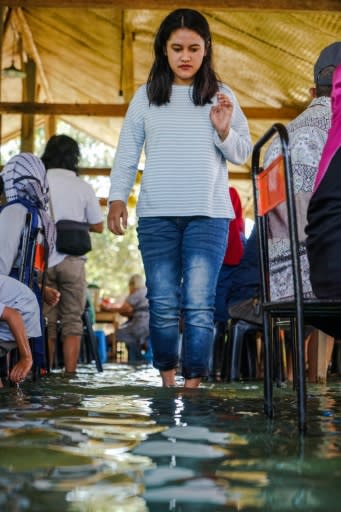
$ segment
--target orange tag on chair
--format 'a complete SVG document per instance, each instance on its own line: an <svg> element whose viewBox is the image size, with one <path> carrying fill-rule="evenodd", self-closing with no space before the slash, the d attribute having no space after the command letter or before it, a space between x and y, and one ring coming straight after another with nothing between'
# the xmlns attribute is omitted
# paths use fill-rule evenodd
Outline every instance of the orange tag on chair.
<svg viewBox="0 0 341 512"><path fill-rule="evenodd" d="M271 164L258 175L256 176L258 203L258 215L262 216L264 215L286 199L284 164L283 156L281 155L271 162Z"/></svg>
<svg viewBox="0 0 341 512"><path fill-rule="evenodd" d="M43 244L41 244L37 243L35 247L34 264L34 269L40 271L40 272L44 272L45 268L45 256L44 258L45 253L45 249Z"/></svg>

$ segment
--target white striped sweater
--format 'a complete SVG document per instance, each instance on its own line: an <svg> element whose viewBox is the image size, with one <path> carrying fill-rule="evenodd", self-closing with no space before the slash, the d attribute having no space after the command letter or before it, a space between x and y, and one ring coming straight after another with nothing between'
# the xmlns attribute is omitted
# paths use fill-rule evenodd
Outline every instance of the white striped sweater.
<svg viewBox="0 0 341 512"><path fill-rule="evenodd" d="M111 174L111 184L108 202L119 200L126 202L134 182L143 146L145 153L145 165L137 207L138 217L167 216L187 216L200 215L215 218L234 218L234 213L228 190L229 185L226 161L242 165L253 150L247 121L233 92L224 85L219 89L230 97L234 104L231 128L228 136L222 143L209 118L212 103L197 107L191 101L191 86L173 85L170 103L158 107L149 104L145 85L138 89L129 106L122 128Z"/></svg>

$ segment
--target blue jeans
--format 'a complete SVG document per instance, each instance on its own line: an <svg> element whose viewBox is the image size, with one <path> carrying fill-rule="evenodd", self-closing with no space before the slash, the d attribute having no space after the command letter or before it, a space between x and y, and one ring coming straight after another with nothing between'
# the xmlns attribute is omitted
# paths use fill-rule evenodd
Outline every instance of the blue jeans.
<svg viewBox="0 0 341 512"><path fill-rule="evenodd" d="M215 294L218 276L225 253L229 219L196 216L194 217L144 217L139 219L138 228L139 245L145 269L150 311L150 334L152 345L154 367L162 371L176 368L178 364L179 334L180 317L183 325L182 356L182 373L185 379L208 376L209 358L213 341L213 325Z"/></svg>

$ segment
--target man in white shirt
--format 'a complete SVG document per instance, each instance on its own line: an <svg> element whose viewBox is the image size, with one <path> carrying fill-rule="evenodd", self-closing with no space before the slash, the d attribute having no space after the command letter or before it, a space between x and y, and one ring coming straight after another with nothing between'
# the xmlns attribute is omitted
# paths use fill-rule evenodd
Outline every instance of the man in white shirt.
<svg viewBox="0 0 341 512"><path fill-rule="evenodd" d="M78 176L78 164L80 152L77 142L73 139L65 135L54 135L49 140L41 158L45 165L50 189L51 213L55 223L63 219L88 223L90 231L99 233L103 232L103 217L98 200L92 187ZM63 344L63 351L65 371L69 373L76 371L80 348L81 337L83 332L82 314L84 310L86 298L85 256L74 256L56 252L47 274L47 283L60 291L61 295L58 305L50 310L46 309L48 320L48 336L49 358L50 368L53 365L57 335L57 321L60 321Z"/></svg>

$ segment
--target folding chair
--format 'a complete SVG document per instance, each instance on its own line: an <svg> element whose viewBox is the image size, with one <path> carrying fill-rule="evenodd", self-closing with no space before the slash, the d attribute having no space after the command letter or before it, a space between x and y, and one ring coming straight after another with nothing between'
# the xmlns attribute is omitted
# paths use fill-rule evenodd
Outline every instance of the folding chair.
<svg viewBox="0 0 341 512"><path fill-rule="evenodd" d="M258 243L261 273L261 286L263 313L264 363L264 410L269 417L273 417L273 383L272 370L273 346L279 326L283 319L288 319L293 343L294 386L297 394L298 420L298 427L300 431L305 431L307 426L306 413L306 389L304 343L304 322L309 323L309 319L319 316L330 317L340 317L341 311L341 301L322 299L307 299L303 297L300 258L298 252L298 234L294 190L289 149L289 137L285 126L276 122L257 142L254 147L252 157L252 174L254 198L255 218L259 244ZM282 301L273 301L270 292L268 241L268 216L271 211L282 202L286 202L287 210L288 235L290 243L294 292L294 299ZM265 169L260 164L261 151L264 146L275 135L279 136L281 147L281 155Z"/></svg>

